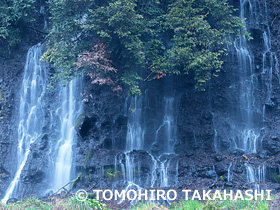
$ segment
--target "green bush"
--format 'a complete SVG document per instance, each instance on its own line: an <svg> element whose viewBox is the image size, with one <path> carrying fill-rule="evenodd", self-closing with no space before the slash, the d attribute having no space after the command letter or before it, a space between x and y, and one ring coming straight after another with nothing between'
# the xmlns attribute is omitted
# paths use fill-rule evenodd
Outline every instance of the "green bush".
<svg viewBox="0 0 280 210"><path fill-rule="evenodd" d="M244 27L241 19L233 15L234 9L229 5L228 0L187 0L164 1L138 0L98 0L93 3L89 0L76 0L72 1L60 0L48 0L52 26L47 37L48 41L48 50L43 56L43 60L52 63L57 71L53 78L54 83L59 80L68 81L85 71L98 84L124 84L129 86L130 95L141 94L139 83L143 81L150 81L154 79L159 79L169 74L188 75L194 79L198 90L204 90L207 82L212 76L217 76L223 64L223 57L226 53L226 45L231 44L234 38L245 34ZM99 67L106 69L106 64L108 69L114 69L114 73L106 71L100 71ZM100 52L94 50L97 45L104 46ZM96 56L90 57L90 55L98 55L98 59Z"/></svg>
<svg viewBox="0 0 280 210"><path fill-rule="evenodd" d="M33 20L32 15L34 12L34 4L35 0L19 0L15 1L7 0L2 0L0 6L0 38L4 39L8 41L8 45L9 51L19 43L20 43L21 39L21 33L20 29L23 23L30 22Z"/></svg>

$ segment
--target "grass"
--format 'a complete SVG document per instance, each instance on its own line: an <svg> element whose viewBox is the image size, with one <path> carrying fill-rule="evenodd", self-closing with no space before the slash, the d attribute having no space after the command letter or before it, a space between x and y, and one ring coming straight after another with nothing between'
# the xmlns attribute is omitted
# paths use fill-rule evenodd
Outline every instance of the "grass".
<svg viewBox="0 0 280 210"><path fill-rule="evenodd" d="M167 210L168 208L164 206L159 206L155 203L149 202L141 202L131 208L131 210L149 210L154 209Z"/></svg>
<svg viewBox="0 0 280 210"><path fill-rule="evenodd" d="M174 202L168 207L158 206L156 204L152 203L140 203L131 209L134 210L140 210L145 209L143 210L162 209L183 210L269 210L270 207L273 201L272 197L272 201L262 200L249 200L251 201L243 200L213 200L209 200L203 203L196 200L185 200L178 203Z"/></svg>
<svg viewBox="0 0 280 210"><path fill-rule="evenodd" d="M95 200L93 200L89 199L83 202L81 202L74 197L70 197L72 198L63 199L59 199L55 198L50 202L44 202L36 198L28 198L22 201L19 201L15 203L11 203L6 205L0 204L0 210L90 210L95 209L106 210L105 205Z"/></svg>
<svg viewBox="0 0 280 210"><path fill-rule="evenodd" d="M149 202L141 202L134 206L132 206L131 210L165 210L169 209L176 210L269 210L270 206L273 201L259 200L253 200L249 201L243 200L221 200L209 200L204 202L200 202L195 200L185 200L178 203L174 202L168 207L164 206L159 206L155 203ZM89 199L83 202L78 201L74 196L70 198L64 199L53 198L51 202L44 202L36 198L28 198L22 201L19 201L15 203L11 203L6 205L0 204L0 210L93 210L108 210L111 208L107 208L106 205L99 202L95 200Z"/></svg>

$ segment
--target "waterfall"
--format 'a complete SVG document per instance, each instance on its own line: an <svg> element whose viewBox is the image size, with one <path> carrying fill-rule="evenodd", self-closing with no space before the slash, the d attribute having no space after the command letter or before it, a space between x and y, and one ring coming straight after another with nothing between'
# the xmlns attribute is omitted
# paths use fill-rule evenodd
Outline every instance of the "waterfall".
<svg viewBox="0 0 280 210"><path fill-rule="evenodd" d="M218 142L218 134L216 129L214 129L214 148L216 153L219 153Z"/></svg>
<svg viewBox="0 0 280 210"><path fill-rule="evenodd" d="M272 94L272 86L273 68L274 58L276 58L271 51L271 34L268 21L267 19L268 15L267 8L266 0L264 2L264 10L263 12L265 17L264 24L263 32L264 48L262 59L263 66L262 67L262 81L264 85L264 87L263 87L266 91L264 96L265 100L266 100L264 105L263 106L263 122L265 122L266 108L265 104L274 104L271 100ZM278 74L277 69L277 63L278 61L276 59L276 67L275 65L276 74Z"/></svg>
<svg viewBox="0 0 280 210"><path fill-rule="evenodd" d="M127 127L128 127L126 139L126 150L125 154L126 170L126 179L130 185L135 183L134 182L134 176L133 174L135 165L134 162L134 158L132 154L130 153L134 150L142 150L144 146L144 137L145 131L143 126L142 115L142 105L143 107L142 97L134 96L136 97L130 98L130 104L127 115L128 115L128 123ZM127 98L126 102L126 104L128 100ZM125 106L128 107L127 104Z"/></svg>
<svg viewBox="0 0 280 210"><path fill-rule="evenodd" d="M32 144L40 137L44 123L44 102L43 100L46 88L47 82L47 72L46 63L40 62L40 58L43 52L43 45L37 44L29 49L26 60L24 71L23 79L20 92L20 100L18 117L18 128L17 133L18 137L17 156L17 167L16 172L6 192L4 198L0 201L5 204L9 198L18 196L20 192L20 177L23 169L27 161L30 151Z"/></svg>
<svg viewBox="0 0 280 210"><path fill-rule="evenodd" d="M134 171L141 170L141 162L133 151L136 150L145 150L145 143L144 139L145 135L145 122L144 117L145 115L143 107L144 105L143 100L148 101L142 96L128 97L125 105L127 112L128 120L126 142L126 149L124 154L125 160L125 181L127 181L129 186L133 186L138 188L143 185L153 187L168 187L169 182L170 158L174 158L174 145L176 137L175 121L174 116L174 97L163 97L162 117L159 127L155 131L155 135L154 144L158 143L160 147L159 153L155 155L151 152L147 152L151 159L150 178L145 184L141 182L141 178L135 177ZM176 167L176 173L178 173L178 161ZM118 164L117 159L114 165Z"/></svg>
<svg viewBox="0 0 280 210"><path fill-rule="evenodd" d="M255 79L253 67L254 60L247 47L248 46L246 37L242 36L239 40L234 42L234 46L237 54L237 58L239 67L239 74L240 80L239 89L240 99L239 97L240 105L239 109L241 116L241 120L244 122L245 126L240 132L239 138L237 138L237 142L235 144L239 148L243 150L247 153L255 153L257 149L257 141L259 134L256 133L254 129L253 118L253 110L255 106L254 92L255 86L254 79ZM247 1L241 0L240 3L240 18L245 18L245 6ZM249 7L250 15L253 16L253 6L249 1ZM246 25L245 21L243 25Z"/></svg>
<svg viewBox="0 0 280 210"><path fill-rule="evenodd" d="M166 159L162 161L161 160L159 169L160 173L160 187L167 187L168 185L168 174L169 160Z"/></svg>
<svg viewBox="0 0 280 210"><path fill-rule="evenodd" d="M279 66L279 62L277 57L275 53L274 57L275 63L275 67L274 65L275 69L275 73L277 76L279 86L280 84L280 75Z"/></svg>
<svg viewBox="0 0 280 210"><path fill-rule="evenodd" d="M165 97L164 100L164 115L162 124L159 127L156 131L156 136L155 138L157 142L161 142L163 148L162 149L162 153L174 153L175 136L175 132L174 111L174 98L170 97Z"/></svg>
<svg viewBox="0 0 280 210"><path fill-rule="evenodd" d="M129 115L128 124L128 128L126 140L126 151L129 152L133 150L139 150L143 149L144 143L144 137L145 131L143 127L142 116L142 97L135 96L134 98L131 98L131 102L128 112L129 110L128 117Z"/></svg>
<svg viewBox="0 0 280 210"><path fill-rule="evenodd" d="M262 167L260 166L256 169L258 170L254 170L252 166L248 163L245 163L247 179L248 184L249 183L254 183L255 187L256 190L260 191L260 185L257 183L255 182L260 182L265 183L266 177L266 168L264 164Z"/></svg>
<svg viewBox="0 0 280 210"><path fill-rule="evenodd" d="M236 58L238 68L230 76L230 80L231 84L227 90L230 98L232 95L232 109L229 116L220 116L218 111L214 120L214 147L216 152L223 152L224 149L229 150L241 150L246 153L256 153L262 146L262 140L261 129L265 125L267 112L266 107L274 105L271 99L273 94L272 88L274 69L277 76L279 76L279 70L277 56L272 52L271 35L268 18L268 10L266 0L262 1L252 0L240 0L239 17L243 19L245 30L251 32L251 29L261 29L260 37L256 37L256 39L262 39L263 50L259 54L250 50L250 44L244 35L235 40L232 47L228 46L230 53L230 61L234 63ZM224 122L229 125L229 130L224 130ZM222 137L226 141L218 141L217 136ZM257 36L253 31L252 36ZM222 118L223 123L219 120ZM231 144L226 144L228 142Z"/></svg>
<svg viewBox="0 0 280 210"><path fill-rule="evenodd" d="M232 182L233 180L233 171L232 162L231 162L228 168L228 175L227 180L228 182Z"/></svg>
<svg viewBox="0 0 280 210"><path fill-rule="evenodd" d="M258 168L258 180L263 183L265 183L266 179L266 166L263 164L262 168L260 165Z"/></svg>
<svg viewBox="0 0 280 210"><path fill-rule="evenodd" d="M47 15L45 10L45 6L41 6L40 9L40 14L42 14L44 18L44 28L42 29L46 30L48 26L47 17Z"/></svg>
<svg viewBox="0 0 280 210"><path fill-rule="evenodd" d="M249 163L245 163L246 169L247 180L249 183L253 183L257 181L256 180L254 170L250 164Z"/></svg>
<svg viewBox="0 0 280 210"><path fill-rule="evenodd" d="M161 151L159 156L154 164L156 164L157 165L153 167L158 169L159 177L153 177L153 179L157 180L158 184L158 187L168 187L169 183L169 174L170 158L173 157L169 155L175 154L174 153L174 145L176 141L176 132L174 114L174 98L172 97L164 97L164 102L163 117L162 123L156 131L155 140L160 146L161 144ZM174 178L177 179L177 177Z"/></svg>
<svg viewBox="0 0 280 210"><path fill-rule="evenodd" d="M75 123L78 116L82 111L82 101L80 95L81 94L82 80L81 78L76 78L69 83L66 87L60 85L59 92L58 101L56 113L59 119L59 124L58 126L59 130L58 135L53 154L55 158L54 163L54 169L50 170L55 172L54 173L52 184L52 189L57 190L69 182L70 182L73 174L72 164L73 160L73 146L76 142L76 136Z"/></svg>
<svg viewBox="0 0 280 210"><path fill-rule="evenodd" d="M255 190L256 188L259 192L259 186L256 182L256 180L255 173L253 168L249 163L245 163L246 170L247 180L248 183L251 183L255 185Z"/></svg>

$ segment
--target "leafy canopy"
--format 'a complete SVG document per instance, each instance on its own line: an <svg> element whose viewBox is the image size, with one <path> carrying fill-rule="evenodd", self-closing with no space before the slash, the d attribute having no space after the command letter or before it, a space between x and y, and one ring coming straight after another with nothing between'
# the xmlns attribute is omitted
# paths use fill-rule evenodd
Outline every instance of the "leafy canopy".
<svg viewBox="0 0 280 210"><path fill-rule="evenodd" d="M65 0L48 0L52 26L47 37L49 50L44 54L43 59L53 64L57 71L53 79L67 81L83 72L93 76L93 81L102 81L109 78L114 87L118 84L127 84L130 88L130 94L141 94L139 87L139 81L157 79L170 74L187 74L195 80L197 89L204 90L205 85L212 75L216 76L223 64L222 58L226 53L226 45L231 44L233 39L245 33L244 27L241 19L233 15L234 9L229 5L228 0L174 0L170 1L164 0L108 0L104 1L76 0L71 1ZM114 71L103 71L105 59L107 63ZM91 66L90 61L95 62Z"/></svg>
<svg viewBox="0 0 280 210"><path fill-rule="evenodd" d="M32 21L32 14L34 11L34 4L35 0L1 0L0 7L0 39L4 39L8 41L8 47L11 48L18 44L21 40L20 39L21 34L20 33L20 26L21 26L23 22L28 22Z"/></svg>

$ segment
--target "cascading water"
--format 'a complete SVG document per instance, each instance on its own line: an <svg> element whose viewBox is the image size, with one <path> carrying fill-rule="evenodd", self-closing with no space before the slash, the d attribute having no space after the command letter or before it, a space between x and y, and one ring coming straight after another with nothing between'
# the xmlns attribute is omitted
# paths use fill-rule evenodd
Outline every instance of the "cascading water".
<svg viewBox="0 0 280 210"><path fill-rule="evenodd" d="M247 182L250 183L254 184L256 190L260 191L260 184L258 183L265 183L266 179L266 169L265 165L260 166L256 169L253 168L249 163L245 163L247 178Z"/></svg>
<svg viewBox="0 0 280 210"><path fill-rule="evenodd" d="M245 163L246 170L247 180L248 183L251 183L255 185L255 189L259 191L259 184L255 183L257 182L254 169L253 168L249 163Z"/></svg>
<svg viewBox="0 0 280 210"><path fill-rule="evenodd" d="M168 185L168 174L169 160L165 159L166 160L161 161L160 166L160 186L163 187L167 187Z"/></svg>
<svg viewBox="0 0 280 210"><path fill-rule="evenodd" d="M126 181L128 182L128 186L136 185L134 182L134 170L135 166L133 154L130 153L134 150L142 150L144 146L144 137L145 131L143 126L142 115L142 97L135 96L135 97L127 99L126 103L130 100L130 105L128 111L128 123L127 127L128 127L126 139L125 163L126 167L125 166ZM124 106L128 107L127 104L126 105Z"/></svg>
<svg viewBox="0 0 280 210"><path fill-rule="evenodd" d="M243 36L234 41L233 47L227 46L231 56L228 58L232 64L236 60L238 65L236 71L232 72L230 80L231 84L227 90L230 98L232 95L232 109L228 116L220 116L218 112L214 114L213 122L214 126L214 148L217 153L226 150L242 150L246 153L256 153L262 146L263 133L266 120L266 106L273 107L272 97L273 69L275 68L275 74L279 76L278 67L278 61L275 55L272 51L270 30L268 22L268 11L266 1L250 0L252 1L240 0L240 18L244 19L245 30L252 32L252 36L257 36L254 38L263 40L263 51L259 54L250 48L251 43L247 41L247 37ZM229 129L225 130L225 123L229 125ZM262 33L255 33L256 28ZM221 117L223 122L221 123Z"/></svg>
<svg viewBox="0 0 280 210"><path fill-rule="evenodd" d="M159 125L158 129L153 130L155 133L154 144L160 144L160 149L158 153L154 154L150 151L146 151L152 161L149 175L149 179L141 180L141 176L136 175L134 171L141 171L141 160L139 160L138 153L133 151L145 150L145 121L144 117L145 115L143 107L148 100L146 100L147 95L139 97L139 96L128 98L125 105L127 110L128 120L126 142L126 150L124 154L125 160L125 167L121 164L125 170L125 180L128 184L126 190L133 186L139 189L146 186L155 187L169 187L169 170L172 158L174 158L174 145L176 138L176 133L174 115L174 98L170 97L163 97L162 121ZM115 171L117 171L117 165L121 163L120 158L116 157L115 162ZM178 162L172 161L176 166L172 166L178 174ZM176 182L179 179L173 180L171 182Z"/></svg>
<svg viewBox="0 0 280 210"><path fill-rule="evenodd" d="M29 49L26 60L23 79L20 94L20 101L18 125L18 132L17 163L17 167L15 175L6 192L4 197L1 201L2 203L6 203L10 197L16 197L19 195L20 187L20 177L23 169L27 161L28 157L30 153L31 146L40 136L42 132L42 128L44 124L44 104L43 100L47 84L47 72L46 63L40 62L40 58L43 52L43 44L38 44Z"/></svg>
<svg viewBox="0 0 280 210"><path fill-rule="evenodd" d="M80 96L82 84L82 78L76 78L69 83L66 87L60 86L59 91L59 100L58 107L55 114L59 117L59 133L58 140L53 150L55 155L54 165L52 171L54 171L54 176L52 182L52 188L57 190L69 182L70 182L73 174L72 164L73 160L73 148L72 148L75 143L76 137L75 123L78 116L82 111L82 101Z"/></svg>
<svg viewBox="0 0 280 210"><path fill-rule="evenodd" d="M263 163L263 165L258 167L257 172L258 176L258 180L263 183L265 183L266 179L266 167Z"/></svg>
<svg viewBox="0 0 280 210"><path fill-rule="evenodd" d="M255 153L257 149L257 142L259 135L254 128L253 116L253 112L255 107L254 91L255 87L255 77L253 68L254 62L253 56L250 53L247 47L248 46L246 36L241 36L238 41L234 41L234 46L236 51L239 69L239 91L240 99L239 97L240 105L239 109L240 115L240 120L245 124L244 128L241 128L240 133L238 137L235 142L235 147L243 150L247 153ZM240 0L240 18L244 19L245 17L246 4L249 3L249 8L250 16L254 15L253 14L253 7L251 3L244 0ZM246 25L246 22L243 23Z"/></svg>
<svg viewBox="0 0 280 210"><path fill-rule="evenodd" d="M173 149L175 141L175 137L174 116L174 98L170 97L166 98L164 98L164 113L163 122L160 126L156 131L156 136L155 138L158 143L160 140L163 147L162 150L162 153L174 153Z"/></svg>
<svg viewBox="0 0 280 210"><path fill-rule="evenodd" d="M263 23L264 27L263 30L264 50L262 58L262 64L263 62L262 71L262 82L264 86L263 87L266 91L264 96L265 100L266 100L264 105L263 106L263 122L265 122L266 108L266 104L272 105L274 103L271 101L272 93L272 85L273 69L274 57L275 57L271 51L271 34L269 25L267 17L268 17L268 11L267 7L266 0L264 2L264 5L263 12L265 19L264 17ZM275 66L276 67L276 71L277 71L277 67ZM276 63L277 65L277 61L276 59Z"/></svg>
<svg viewBox="0 0 280 210"><path fill-rule="evenodd" d="M228 182L232 182L233 180L233 169L232 162L231 162L228 168L228 175L227 180Z"/></svg>
<svg viewBox="0 0 280 210"><path fill-rule="evenodd" d="M129 152L133 150L139 150L143 149L144 143L144 137L145 131L143 127L142 116L142 97L137 97L137 96L131 99L131 104L129 110L130 114L129 112L128 128L126 140L126 151Z"/></svg>

